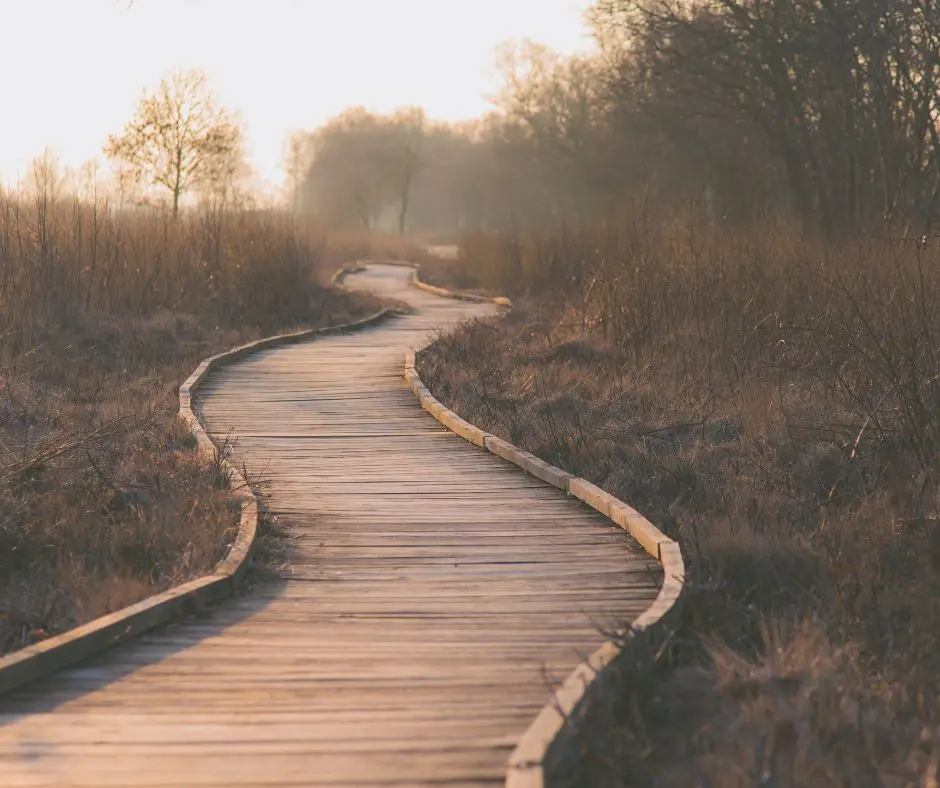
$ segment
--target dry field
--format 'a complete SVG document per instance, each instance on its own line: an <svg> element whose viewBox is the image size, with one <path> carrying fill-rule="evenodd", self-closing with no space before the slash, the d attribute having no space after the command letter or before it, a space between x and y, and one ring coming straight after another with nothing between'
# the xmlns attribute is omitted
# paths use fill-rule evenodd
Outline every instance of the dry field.
<svg viewBox="0 0 940 788"><path fill-rule="evenodd" d="M205 572L223 555L235 517L218 468L198 461L191 438L175 418L178 386L204 356L258 337L290 329L346 322L375 312L379 304L367 297L331 291L322 285L322 270L351 248L361 255L383 253L380 238L352 239L331 247L323 233L300 232L290 217L268 211L200 209L175 220L158 211L123 211L101 200L94 203L38 190L29 194L0 193L0 653L40 640Z"/></svg>
<svg viewBox="0 0 940 788"><path fill-rule="evenodd" d="M935 788L940 756L940 522L940 245L883 239L817 240L782 223L731 232L710 230L686 219L655 222L640 217L613 226L528 237L480 235L468 239L459 279L516 295L516 311L496 325L472 324L420 355L420 373L436 396L468 420L628 500L682 544L690 574L682 625L653 653L624 668L619 689L585 739L586 771L575 778L577 784L714 788L869 786Z"/></svg>

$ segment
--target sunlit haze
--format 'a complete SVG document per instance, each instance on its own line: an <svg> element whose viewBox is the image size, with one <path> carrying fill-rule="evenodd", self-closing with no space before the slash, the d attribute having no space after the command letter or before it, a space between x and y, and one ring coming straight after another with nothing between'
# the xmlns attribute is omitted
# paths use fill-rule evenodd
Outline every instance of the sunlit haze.
<svg viewBox="0 0 940 788"><path fill-rule="evenodd" d="M204 69L223 104L240 112L247 126L250 161L264 183L272 186L282 180L280 165L285 135L295 129L311 129L348 106L359 105L380 113L405 105L421 105L436 120L458 120L477 116L490 108L485 96L498 89L498 77L493 66L494 49L505 40L529 38L566 53L592 47L583 18L586 0L291 0L0 0L0 73L4 73L0 130L0 174L9 184L26 174L29 161L48 147L65 166L76 167L100 154L110 132L119 131L132 114L142 91L173 69Z"/></svg>

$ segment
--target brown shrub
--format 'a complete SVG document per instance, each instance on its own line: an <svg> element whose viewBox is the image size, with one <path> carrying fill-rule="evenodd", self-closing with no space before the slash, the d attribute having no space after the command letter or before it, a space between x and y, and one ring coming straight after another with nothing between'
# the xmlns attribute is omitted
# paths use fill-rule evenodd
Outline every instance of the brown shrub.
<svg viewBox="0 0 940 788"><path fill-rule="evenodd" d="M914 785L940 745L936 632L940 631L940 474L940 270L935 249L869 237L851 245L820 241L779 223L727 232L666 220L657 225L641 219L630 223L529 238L478 235L468 241L466 261L485 285L510 288L518 308L497 326L471 324L420 355L421 374L436 396L469 420L629 501L682 543L690 573L681 634L667 654L677 671L641 693L633 675L615 715L613 748L597 756L624 785ZM837 702L865 710L864 720L845 730ZM748 693L726 690L747 675ZM790 765L772 766L778 750Z"/></svg>

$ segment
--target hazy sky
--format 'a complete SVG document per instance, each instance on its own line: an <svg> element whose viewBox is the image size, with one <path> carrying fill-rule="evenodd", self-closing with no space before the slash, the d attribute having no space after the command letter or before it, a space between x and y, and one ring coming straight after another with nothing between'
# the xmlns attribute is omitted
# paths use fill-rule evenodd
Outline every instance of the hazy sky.
<svg viewBox="0 0 940 788"><path fill-rule="evenodd" d="M283 139L289 130L314 127L346 107L358 104L382 113L407 104L423 105L432 117L448 121L473 117L489 109L484 96L499 86L492 66L495 47L502 41L527 37L564 52L591 48L582 15L590 0L132 0L0 0L0 175L8 182L25 172L28 162L48 145L65 165L76 166L100 154L109 132L118 131L133 112L143 88L157 83L170 69L203 68L224 105L240 111L247 124L251 163L269 182L279 182Z"/></svg>

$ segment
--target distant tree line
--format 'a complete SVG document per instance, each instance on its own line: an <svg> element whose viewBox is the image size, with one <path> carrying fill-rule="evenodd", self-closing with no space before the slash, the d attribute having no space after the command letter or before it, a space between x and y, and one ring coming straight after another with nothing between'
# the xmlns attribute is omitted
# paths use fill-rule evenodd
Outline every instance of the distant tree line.
<svg viewBox="0 0 940 788"><path fill-rule="evenodd" d="M294 197L297 208L343 224L431 231L528 226L599 217L640 196L674 204L695 199L715 222L787 212L806 217L833 233L882 224L928 233L940 208L940 5L930 0L624 0L598 0L588 14L600 51L590 56L562 57L532 43L505 48L499 60L505 83L491 114L477 122L455 126L430 123L418 109L383 117L359 109L346 112L316 132L295 138Z"/></svg>

